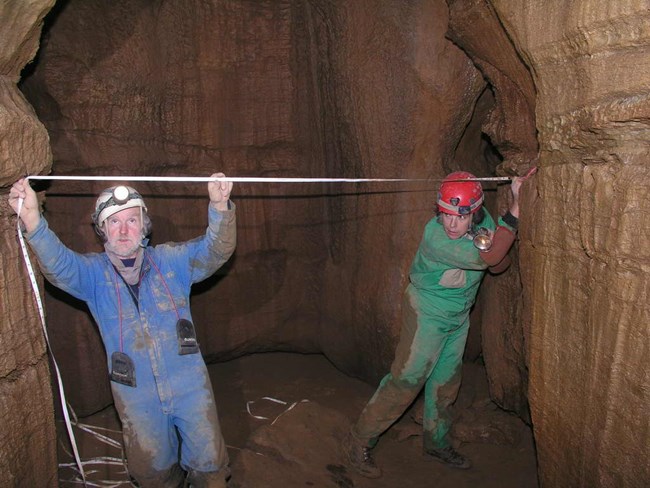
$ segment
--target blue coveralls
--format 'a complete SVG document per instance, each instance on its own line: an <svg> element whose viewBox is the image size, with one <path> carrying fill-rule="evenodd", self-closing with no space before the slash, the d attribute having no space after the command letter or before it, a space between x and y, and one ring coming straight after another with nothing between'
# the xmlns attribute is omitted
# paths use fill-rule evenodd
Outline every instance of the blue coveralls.
<svg viewBox="0 0 650 488"><path fill-rule="evenodd" d="M450 445L449 435L450 425L449 407L455 400L460 386L462 359L469 327L469 314L487 266L470 238L450 239L436 216L425 225L424 234L410 270L410 283L406 289L402 306L402 327L399 341L390 371L382 380L352 429L353 436L365 446L373 447L381 434L391 426L405 411L424 387L425 391L423 424L425 448L441 449ZM481 226L494 230L496 224L486 211ZM499 218L499 225L511 229Z"/></svg>
<svg viewBox="0 0 650 488"><path fill-rule="evenodd" d="M176 325L180 317L191 321L190 294L192 284L206 279L227 261L234 251L236 242L235 206L230 201L231 209L219 212L210 204L208 214L209 225L204 235L183 243L170 243L145 248L139 288L138 305L131 296L126 284L117 274L106 253L79 254L67 248L49 228L43 217L34 232L25 235L38 258L41 269L48 281L77 298L86 302L99 328L109 361L114 351L126 352L135 365L136 386L132 387L110 381L116 407L122 423L129 470L142 486L177 486L184 476L178 467L179 440L180 435L180 464L189 474L221 472L220 477L224 477L228 469L228 456L220 429L214 397L206 366L200 353L180 355Z"/></svg>

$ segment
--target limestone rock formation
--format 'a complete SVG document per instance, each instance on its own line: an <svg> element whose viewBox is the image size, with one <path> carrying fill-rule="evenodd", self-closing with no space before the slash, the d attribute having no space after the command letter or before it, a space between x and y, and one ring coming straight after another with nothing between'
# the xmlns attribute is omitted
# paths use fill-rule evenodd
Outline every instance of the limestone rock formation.
<svg viewBox="0 0 650 488"><path fill-rule="evenodd" d="M0 358L0 417L3 421L3 431L0 446L0 486L57 486L56 438L49 366L42 329L16 236L15 217L6 202L6 186L27 173L37 173L49 168L51 157L48 134L17 86L21 70L34 56L38 47L43 18L54 2L33 0L28 2L3 2L0 6L0 134L0 202Z"/></svg>
<svg viewBox="0 0 650 488"><path fill-rule="evenodd" d="M647 87L650 79L650 12L647 1L602 2L513 2L498 0L492 2L506 31L533 74L537 95L536 114L542 171L537 175L537 194L531 194L527 207L532 223L524 229L520 247L526 328L529 332L529 397L537 448L542 486L641 487L650 483L650 378L646 361L650 350L648 283L650 256L647 195L650 188L648 149L650 110Z"/></svg>
<svg viewBox="0 0 650 488"><path fill-rule="evenodd" d="M493 6L482 0L448 1L450 11L449 38L465 51L488 81L495 100L486 116L480 129L489 139L502 158L498 166L500 174L522 174L537 162L538 146L535 129L535 88L530 74L501 24ZM504 408L518 413L523 418L528 418L527 389L528 376L527 371L528 361L525 335L521 323L521 284L519 276L519 263L516 244L512 252L514 265L505 273L495 279L487 275L478 303L481 314L483 355L489 374L492 395L495 401ZM500 203L507 202L507 186L499 188ZM522 228L530 225L529 219L523 214L521 221ZM498 208L498 213L504 213L506 208Z"/></svg>

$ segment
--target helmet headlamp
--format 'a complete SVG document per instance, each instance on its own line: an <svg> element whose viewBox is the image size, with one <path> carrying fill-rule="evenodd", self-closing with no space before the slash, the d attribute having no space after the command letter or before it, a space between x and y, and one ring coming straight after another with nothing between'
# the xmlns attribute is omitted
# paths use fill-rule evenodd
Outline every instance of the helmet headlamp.
<svg viewBox="0 0 650 488"><path fill-rule="evenodd" d="M114 188L112 197L117 204L122 204L129 200L130 194L129 189L125 186L121 185Z"/></svg>
<svg viewBox="0 0 650 488"><path fill-rule="evenodd" d="M146 212L146 207L140 194L134 188L122 185L110 188L103 191L97 200L92 218L93 222L100 227L108 217L124 209L135 207L139 207Z"/></svg>
<svg viewBox="0 0 650 488"><path fill-rule="evenodd" d="M480 227L474 232L473 241L474 246L481 251L487 251L491 248L492 244L492 239L488 230L484 227Z"/></svg>

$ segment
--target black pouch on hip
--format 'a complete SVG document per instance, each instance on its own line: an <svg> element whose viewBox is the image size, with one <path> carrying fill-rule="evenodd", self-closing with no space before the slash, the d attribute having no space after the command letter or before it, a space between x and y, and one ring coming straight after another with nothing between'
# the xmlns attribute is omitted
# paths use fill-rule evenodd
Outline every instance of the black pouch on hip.
<svg viewBox="0 0 650 488"><path fill-rule="evenodd" d="M133 361L128 355L122 352L117 351L112 353L111 358L111 368L110 377L111 381L132 387L136 387L135 368Z"/></svg>
<svg viewBox="0 0 650 488"><path fill-rule="evenodd" d="M199 349L195 330L193 324L189 320L183 319L179 319L176 326L179 347L178 351L179 355L184 355L198 353Z"/></svg>

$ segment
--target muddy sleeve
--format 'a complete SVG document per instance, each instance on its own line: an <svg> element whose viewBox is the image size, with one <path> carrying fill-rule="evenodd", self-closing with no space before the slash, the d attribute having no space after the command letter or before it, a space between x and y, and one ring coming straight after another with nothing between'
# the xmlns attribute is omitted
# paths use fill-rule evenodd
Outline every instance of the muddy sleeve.
<svg viewBox="0 0 650 488"><path fill-rule="evenodd" d="M44 276L50 283L81 300L88 300L89 295L95 286L95 281L92 263L92 255L83 255L75 252L64 245L50 228L45 218L41 216L39 223L33 231L25 234L25 238L38 259L40 268Z"/></svg>
<svg viewBox="0 0 650 488"><path fill-rule="evenodd" d="M506 256L497 264L488 268L488 270L491 274L496 275L501 273L507 270L511 263L511 259L509 255L507 253Z"/></svg>
<svg viewBox="0 0 650 488"><path fill-rule="evenodd" d="M193 246L191 258L191 282L195 283L203 280L210 276L226 262L234 252L236 245L236 210L234 202L230 201L228 210L219 211L212 203L208 209L208 226L205 236L193 242Z"/></svg>
<svg viewBox="0 0 650 488"><path fill-rule="evenodd" d="M490 267L499 265L506 256L516 237L516 233L511 230L507 227L499 225L494 233L492 245L489 250L480 252L480 255L484 262L488 264Z"/></svg>

